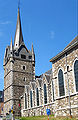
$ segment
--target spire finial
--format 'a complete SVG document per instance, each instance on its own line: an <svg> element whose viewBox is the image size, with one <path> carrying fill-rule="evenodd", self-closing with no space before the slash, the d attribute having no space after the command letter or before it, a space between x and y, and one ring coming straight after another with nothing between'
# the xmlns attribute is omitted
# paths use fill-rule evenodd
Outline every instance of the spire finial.
<svg viewBox="0 0 78 120"><path fill-rule="evenodd" d="M18 7L20 10L20 0L18 0Z"/></svg>

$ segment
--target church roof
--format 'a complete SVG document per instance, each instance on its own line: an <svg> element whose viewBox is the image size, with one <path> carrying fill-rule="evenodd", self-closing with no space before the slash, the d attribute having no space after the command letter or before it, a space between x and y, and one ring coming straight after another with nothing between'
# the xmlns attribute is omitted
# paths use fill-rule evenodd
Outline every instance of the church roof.
<svg viewBox="0 0 78 120"><path fill-rule="evenodd" d="M77 36L62 50L64 51L61 51L61 52L51 59L50 58L50 62L52 62L59 58L60 57L73 48L77 45L78 45L78 36Z"/></svg>
<svg viewBox="0 0 78 120"><path fill-rule="evenodd" d="M78 36L74 38L64 49L65 50L69 47L71 47L74 43L78 42Z"/></svg>
<svg viewBox="0 0 78 120"><path fill-rule="evenodd" d="M20 9L18 7L18 11L17 22L16 29L14 42L14 49L19 48L20 44L23 42L23 38L21 25L20 13Z"/></svg>
<svg viewBox="0 0 78 120"><path fill-rule="evenodd" d="M51 69L46 72L44 73L47 74L51 74L52 73L52 69Z"/></svg>

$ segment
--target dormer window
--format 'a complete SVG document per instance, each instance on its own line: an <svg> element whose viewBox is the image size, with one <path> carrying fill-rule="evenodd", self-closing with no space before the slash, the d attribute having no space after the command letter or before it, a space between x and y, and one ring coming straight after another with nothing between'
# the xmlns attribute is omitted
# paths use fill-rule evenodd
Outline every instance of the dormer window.
<svg viewBox="0 0 78 120"><path fill-rule="evenodd" d="M29 59L32 59L32 56L29 56Z"/></svg>
<svg viewBox="0 0 78 120"><path fill-rule="evenodd" d="M24 59L26 59L26 56L22 54L21 53L21 58Z"/></svg>

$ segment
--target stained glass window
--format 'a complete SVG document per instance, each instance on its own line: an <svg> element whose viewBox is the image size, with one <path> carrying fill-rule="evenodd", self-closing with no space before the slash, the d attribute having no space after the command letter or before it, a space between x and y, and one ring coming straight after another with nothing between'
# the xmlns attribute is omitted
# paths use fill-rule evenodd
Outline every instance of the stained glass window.
<svg viewBox="0 0 78 120"><path fill-rule="evenodd" d="M25 92L25 109L27 109L27 97Z"/></svg>
<svg viewBox="0 0 78 120"><path fill-rule="evenodd" d="M32 108L32 91L30 91L30 104Z"/></svg>
<svg viewBox="0 0 78 120"><path fill-rule="evenodd" d="M54 84L52 80L52 90L53 102L54 100Z"/></svg>
<svg viewBox="0 0 78 120"><path fill-rule="evenodd" d="M64 96L65 95L64 84L63 72L60 68L58 75L59 87L59 94L60 96Z"/></svg>
<svg viewBox="0 0 78 120"><path fill-rule="evenodd" d="M75 80L76 90L78 93L78 60L76 60L74 64L74 70Z"/></svg>
<svg viewBox="0 0 78 120"><path fill-rule="evenodd" d="M44 104L47 104L47 93L46 84L44 84Z"/></svg>
<svg viewBox="0 0 78 120"><path fill-rule="evenodd" d="M39 106L39 91L37 87L36 90L36 94L37 98L36 96L37 100L37 106Z"/></svg>

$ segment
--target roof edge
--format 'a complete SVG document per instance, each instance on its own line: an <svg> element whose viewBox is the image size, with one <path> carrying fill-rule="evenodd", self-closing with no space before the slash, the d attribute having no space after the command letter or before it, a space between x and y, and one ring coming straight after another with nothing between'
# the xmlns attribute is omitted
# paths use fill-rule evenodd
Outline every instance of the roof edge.
<svg viewBox="0 0 78 120"><path fill-rule="evenodd" d="M49 60L51 62L55 61L57 59L66 53L69 50L76 46L76 45L78 45L78 35L73 40L75 40L76 39L76 41L73 44L69 45L71 42L67 45L68 47L67 48L66 47L63 49L64 50L59 53L55 56ZM68 45L69 45L69 46Z"/></svg>

